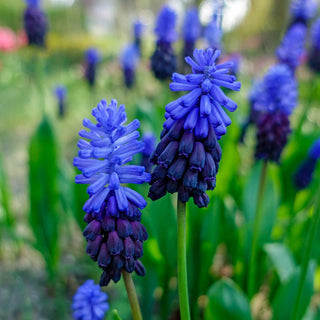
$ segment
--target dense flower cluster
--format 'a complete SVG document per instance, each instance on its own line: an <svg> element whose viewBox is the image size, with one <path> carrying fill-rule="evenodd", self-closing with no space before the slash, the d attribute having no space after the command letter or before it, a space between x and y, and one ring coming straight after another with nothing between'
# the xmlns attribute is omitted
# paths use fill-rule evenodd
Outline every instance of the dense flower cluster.
<svg viewBox="0 0 320 320"><path fill-rule="evenodd" d="M301 64L306 53L305 49L305 45L307 33L307 28L304 24L300 23L296 23L288 30L276 52L276 55L280 63L288 65L291 69L294 72L297 67Z"/></svg>
<svg viewBox="0 0 320 320"><path fill-rule="evenodd" d="M172 77L173 82L169 85L172 91L189 91L189 93L168 104L166 110L164 128L161 134L161 140L151 158L151 162L157 165L152 175L149 195L152 200L159 199L168 192L173 193L178 192L179 201L186 202L193 196L195 204L200 207L207 206L209 199L205 190L214 190L221 153L221 148L216 140L226 133L226 127L232 123L222 106L232 113L237 107L236 103L226 96L221 89L220 86L234 90L240 90L241 85L236 80L235 76L227 74L232 63L228 62L218 65L214 64L221 51L210 49L204 50L195 50L193 55L195 60L187 56L186 61L192 68L193 74L183 75L175 73Z"/></svg>
<svg viewBox="0 0 320 320"><path fill-rule="evenodd" d="M290 127L289 116L293 111L297 103L297 85L294 77L288 66L281 64L272 67L265 76L263 80L255 87L256 91L254 94L253 109L257 112L255 122L257 126L257 143L255 155L257 159L263 159L271 161L279 162L280 156L283 149L287 142L288 134L291 132Z"/></svg>
<svg viewBox="0 0 320 320"><path fill-rule="evenodd" d="M126 46L123 51L120 57L120 61L122 66L124 78L124 81L127 88L131 88L133 86L135 78L135 70L139 61L139 50L136 45L137 44L131 44L127 46Z"/></svg>
<svg viewBox="0 0 320 320"><path fill-rule="evenodd" d="M127 119L123 104L118 107L117 102L113 99L109 105L103 99L92 112L98 123L94 124L88 119L84 119L83 125L91 131L81 130L79 136L90 140L90 142L82 139L78 142L79 156L74 159L74 165L83 173L76 176L76 183L90 184L87 190L90 197L83 208L86 213L85 220L88 224L83 233L87 240L87 252L99 265L104 271L100 280L100 285L107 285L111 279L116 283L120 278L122 269L130 273L135 270L139 275L144 275L145 271L143 265L138 260L143 254L142 244L147 238L147 233L144 227L140 222L141 216L141 211L147 204L144 198L139 193L121 184L141 184L150 180L150 174L146 173L144 166L126 165L136 153L141 152L144 148L143 142L137 141L139 134L136 130L140 126L138 119L124 126Z"/></svg>
<svg viewBox="0 0 320 320"><path fill-rule="evenodd" d="M72 310L73 308L73 318L77 320L102 320L109 309L108 296L105 292L102 292L100 286L95 284L93 280L88 280L80 286L77 291L73 297Z"/></svg>
<svg viewBox="0 0 320 320"><path fill-rule="evenodd" d="M201 24L199 18L198 10L196 7L192 7L187 10L183 25L182 34L184 41L183 55L184 57L189 56L191 56L195 48L196 41L197 41L201 34Z"/></svg>
<svg viewBox="0 0 320 320"><path fill-rule="evenodd" d="M308 64L312 70L319 73L320 71L320 18L318 18L313 24L311 30L311 36L312 47L309 55Z"/></svg>
<svg viewBox="0 0 320 320"><path fill-rule="evenodd" d="M96 67L100 60L100 55L99 51L95 48L89 48L85 53L85 71L84 75L88 82L91 87L93 87L96 81Z"/></svg>
<svg viewBox="0 0 320 320"><path fill-rule="evenodd" d="M311 183L313 175L314 172L317 164L320 157L320 138L313 143L313 144L309 150L308 154L306 158L300 165L294 175L294 182L297 189L300 190L304 189Z"/></svg>
<svg viewBox="0 0 320 320"><path fill-rule="evenodd" d="M292 21L291 23L292 25L298 22L302 23L306 25L308 21L309 20L315 16L318 7L317 0L291 0L290 10L291 12L292 17Z"/></svg>
<svg viewBox="0 0 320 320"><path fill-rule="evenodd" d="M155 30L154 30L158 38L156 45L156 49L151 58L151 68L156 78L163 80L171 76L172 73L176 71L177 65L176 57L172 46L172 42L176 41L177 35L175 30L176 20L176 14L169 6L164 6L159 13L156 24Z"/></svg>
<svg viewBox="0 0 320 320"><path fill-rule="evenodd" d="M58 113L60 117L63 117L65 114L66 103L65 98L66 100L67 91L66 87L62 85L57 85L54 90L54 92L58 102L58 108L59 112Z"/></svg>
<svg viewBox="0 0 320 320"><path fill-rule="evenodd" d="M27 4L27 7L24 13L24 26L27 36L29 45L36 45L41 47L45 47L45 37L48 30L48 24L47 19L45 14L39 5L41 0L25 0Z"/></svg>

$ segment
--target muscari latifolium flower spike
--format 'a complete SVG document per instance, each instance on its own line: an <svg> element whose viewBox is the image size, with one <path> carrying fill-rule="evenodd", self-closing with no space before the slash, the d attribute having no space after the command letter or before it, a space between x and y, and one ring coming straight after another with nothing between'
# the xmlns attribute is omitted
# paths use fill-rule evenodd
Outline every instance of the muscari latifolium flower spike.
<svg viewBox="0 0 320 320"><path fill-rule="evenodd" d="M54 93L57 99L58 105L58 113L60 118L64 117L65 113L66 103L65 99L66 101L67 90L65 86L61 85L57 85L54 89Z"/></svg>
<svg viewBox="0 0 320 320"><path fill-rule="evenodd" d="M48 24L46 15L40 7L41 0L25 0L27 7L24 13L24 26L27 36L29 45L36 45L42 47L46 46L45 39L48 29Z"/></svg>
<svg viewBox="0 0 320 320"><path fill-rule="evenodd" d="M214 64L221 52L210 48L206 50L194 50L194 60L190 57L186 57L186 61L192 68L193 74L183 75L174 72L172 78L173 82L169 85L172 91L189 91L189 93L168 104L166 110L164 128L160 136L161 140L151 157L151 162L157 165L152 175L149 196L152 200L160 199L166 192L173 193L178 192L178 197L181 202L187 202L192 196L195 204L201 207L207 206L209 199L205 190L213 190L215 186L217 173L221 156L221 149L217 140L226 133L226 127L231 124L231 120L222 107L232 112L236 110L237 104L225 95L220 86L233 90L240 91L241 84L236 81L236 77L228 73L232 63L228 62L218 65Z"/></svg>
<svg viewBox="0 0 320 320"><path fill-rule="evenodd" d="M89 48L85 53L85 65L84 76L87 80L91 88L95 85L96 80L97 68L97 64L100 62L101 58L99 51L95 48Z"/></svg>
<svg viewBox="0 0 320 320"><path fill-rule="evenodd" d="M140 56L142 51L141 46L142 40L142 36L144 32L144 30L146 26L140 20L136 20L133 25L133 29L134 41L135 44L138 49L139 53Z"/></svg>
<svg viewBox="0 0 320 320"><path fill-rule="evenodd" d="M120 58L120 62L122 67L124 78L124 82L127 88L131 88L134 84L135 80L135 71L140 59L139 58L139 50L136 45L137 44L128 44L124 49L121 54Z"/></svg>
<svg viewBox="0 0 320 320"><path fill-rule="evenodd" d="M318 18L313 24L311 28L311 44L312 44L308 59L308 65L314 72L319 73L320 73L320 18Z"/></svg>
<svg viewBox="0 0 320 320"><path fill-rule="evenodd" d="M73 297L72 307L73 311L73 318L77 320L100 320L104 319L106 313L109 309L108 296L105 292L102 292L100 286L95 284L93 280L88 280L80 286L77 291Z"/></svg>
<svg viewBox="0 0 320 320"><path fill-rule="evenodd" d="M289 28L284 37L280 45L276 51L276 55L280 63L287 64L294 73L296 69L302 62L306 54L305 45L306 40L307 32L308 31L307 26L301 23L296 23Z"/></svg>
<svg viewBox="0 0 320 320"><path fill-rule="evenodd" d="M177 34L175 30L176 22L176 13L168 6L164 6L159 13L154 31L157 37L156 47L155 51L151 57L151 68L153 72L155 77L160 80L164 80L170 77L172 73L176 71L177 65L176 57L173 49L172 44L177 38Z"/></svg>
<svg viewBox="0 0 320 320"><path fill-rule="evenodd" d="M122 270L132 273L133 271L142 276L146 273L144 267L138 259L143 256L143 242L149 237L145 228L140 222L141 218L141 211L147 204L144 198L138 193L122 184L141 184L150 180L150 174L145 172L145 167L125 164L131 161L133 156L142 151L144 147L143 143L137 140L140 134L136 130L141 125L137 119L125 126L127 118L124 105L118 106L116 100L112 100L110 104L103 100L93 109L92 114L97 119L97 124L93 124L89 119L84 119L83 125L91 131L81 130L78 135L90 141L80 139L78 145L79 149L79 156L74 158L74 165L83 173L75 177L75 183L90 184L87 190L90 197L83 208L87 213L84 219L88 224L83 234L87 240L87 252L91 257L104 271L100 280L100 286L107 286L111 279L115 282L120 280Z"/></svg>
<svg viewBox="0 0 320 320"><path fill-rule="evenodd" d="M296 23L302 23L306 25L307 25L308 21L314 17L316 15L318 6L317 1L318 0L291 0L290 8L290 12L292 16L290 25L292 25Z"/></svg>
<svg viewBox="0 0 320 320"><path fill-rule="evenodd" d="M301 190L307 188L310 184L312 180L313 174L315 170L317 164L320 157L320 139L317 139L312 145L309 150L306 158L305 159L300 165L295 173L293 177L295 186L297 190Z"/></svg>
<svg viewBox="0 0 320 320"><path fill-rule="evenodd" d="M205 29L204 34L204 36L207 42L209 47L213 49L219 49L220 51L222 44L222 31L220 28L220 27L215 20L214 20L210 22Z"/></svg>
<svg viewBox="0 0 320 320"><path fill-rule="evenodd" d="M201 34L201 22L200 24L198 9L195 7L190 7L187 11L185 17L182 30L182 35L184 42L183 53L183 57L190 56L192 55L195 48L196 41L197 41Z"/></svg>
<svg viewBox="0 0 320 320"><path fill-rule="evenodd" d="M297 83L291 71L287 65L279 64L270 68L268 72L263 79L255 88L256 91L254 95L253 108L256 113L255 118L255 123L257 127L257 142L255 154L256 159L262 159L277 162L278 164L283 149L287 142L288 136L291 131L289 117L293 111L297 104Z"/></svg>

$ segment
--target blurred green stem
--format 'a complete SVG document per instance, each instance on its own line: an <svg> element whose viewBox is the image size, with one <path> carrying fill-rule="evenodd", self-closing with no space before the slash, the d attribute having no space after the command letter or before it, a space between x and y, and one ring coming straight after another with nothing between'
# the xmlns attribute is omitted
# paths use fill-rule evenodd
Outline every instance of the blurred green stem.
<svg viewBox="0 0 320 320"><path fill-rule="evenodd" d="M309 262L311 255L316 233L319 226L320 218L320 189L318 189L317 196L315 197L316 201L314 207L312 219L311 224L306 242L304 253L302 260L302 264L300 277L299 281L298 290L294 303L294 308L292 316L292 320L297 320L301 319L302 315L301 314L299 318L300 311L299 306L300 308L300 302L305 281L307 274Z"/></svg>
<svg viewBox="0 0 320 320"><path fill-rule="evenodd" d="M255 287L257 267L257 259L258 243L259 233L262 217L262 211L261 209L262 205L266 179L267 167L267 161L265 160L262 167L259 186L257 202L252 234L252 242L250 259L249 270L249 281L248 288L249 298L251 299L255 292Z"/></svg>
<svg viewBox="0 0 320 320"><path fill-rule="evenodd" d="M178 262L177 260L178 270L178 290L179 294L180 314L181 320L190 320L189 300L188 293L187 269L186 248L186 204L178 200L177 203L177 256Z"/></svg>
<svg viewBox="0 0 320 320"><path fill-rule="evenodd" d="M131 274L123 270L122 273L129 301L132 312L133 320L142 320L142 316L135 288L132 278Z"/></svg>

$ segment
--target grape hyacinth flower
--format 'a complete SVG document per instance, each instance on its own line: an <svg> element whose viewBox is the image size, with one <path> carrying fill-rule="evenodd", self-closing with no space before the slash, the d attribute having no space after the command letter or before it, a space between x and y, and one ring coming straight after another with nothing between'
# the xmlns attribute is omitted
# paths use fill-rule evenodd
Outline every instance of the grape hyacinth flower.
<svg viewBox="0 0 320 320"><path fill-rule="evenodd" d="M137 65L139 61L139 51L135 44L131 44L127 46L126 46L123 51L121 55L120 60L122 66L124 78L124 82L127 88L131 88L133 86L135 78L135 70Z"/></svg>
<svg viewBox="0 0 320 320"><path fill-rule="evenodd" d="M85 53L85 71L84 75L88 82L91 87L95 86L96 78L96 69L97 65L101 59L99 51L95 48L89 48Z"/></svg>
<svg viewBox="0 0 320 320"><path fill-rule="evenodd" d="M58 108L59 112L58 113L60 118L64 117L65 113L66 104L65 101L67 93L67 90L65 86L61 85L57 85L54 90L54 92L58 102Z"/></svg>
<svg viewBox="0 0 320 320"><path fill-rule="evenodd" d="M40 0L24 0L27 4L27 8L25 9L24 16L24 26L27 36L29 45L36 45L42 47L46 47L45 38L46 34L48 30L48 24L46 15L40 7Z"/></svg>
<svg viewBox="0 0 320 320"><path fill-rule="evenodd" d="M196 40L200 37L201 33L201 24L199 18L198 10L196 7L192 7L187 10L183 25L182 34L184 42L183 55L183 57L190 56L192 55L195 48Z"/></svg>
<svg viewBox="0 0 320 320"><path fill-rule="evenodd" d="M172 73L176 71L177 65L176 57L172 45L172 43L176 40L177 36L175 29L176 21L176 13L168 6L164 6L159 13L154 31L158 38L155 51L151 57L151 68L153 72L155 77L160 80L163 80L170 77Z"/></svg>
<svg viewBox="0 0 320 320"><path fill-rule="evenodd" d="M318 161L320 157L320 139L317 139L313 144L309 150L308 154L306 158L300 165L294 175L294 183L298 191L306 188L311 183L313 175L314 172Z"/></svg>
<svg viewBox="0 0 320 320"><path fill-rule="evenodd" d="M134 23L133 27L134 35L134 42L139 51L139 55L141 55L141 49L142 35L144 31L145 27L145 26L140 20L136 20Z"/></svg>
<svg viewBox="0 0 320 320"><path fill-rule="evenodd" d="M294 73L296 68L301 64L306 54L305 47L307 32L307 26L301 23L296 23L290 27L284 37L280 45L276 51L276 55L280 63L287 64Z"/></svg>
<svg viewBox="0 0 320 320"><path fill-rule="evenodd" d="M142 141L144 144L144 148L141 153L142 157L141 156L141 161L140 165L145 167L146 168L146 172L151 172L152 170L152 165L150 162L150 157L154 150L155 150L156 142L156 136L151 132L146 132L142 137Z"/></svg>
<svg viewBox="0 0 320 320"><path fill-rule="evenodd" d="M216 21L211 21L207 26L205 29L204 34L204 36L207 42L209 47L213 49L217 49L221 50L222 44L222 32Z"/></svg>
<svg viewBox="0 0 320 320"><path fill-rule="evenodd" d="M221 52L210 48L204 51L196 49L193 54L195 61L190 57L186 57L186 61L192 68L193 74L183 75L174 72L172 78L173 82L169 85L172 91L190 91L189 93L168 104L166 110L164 128L160 136L161 140L151 157L151 162L157 165L152 174L149 196L154 201L164 196L166 192L173 193L178 192L178 200L185 203L192 196L196 205L200 207L208 206L209 200L205 190L213 190L215 186L217 173L221 156L221 149L217 140L226 133L226 127L231 124L231 120L222 107L231 112L236 110L237 104L224 94L220 86L234 90L239 91L241 86L235 76L228 74L231 62L216 65L215 62Z"/></svg>
<svg viewBox="0 0 320 320"><path fill-rule="evenodd" d="M125 125L127 118L124 105L118 106L116 99L109 104L103 99L91 113L97 119L97 124L92 123L89 119L83 119L83 125L91 131L81 130L78 135L90 141L80 139L78 143L79 151L79 156L74 158L73 164L83 173L76 176L75 183L90 184L87 190L89 197L83 208L86 214L84 219L88 224L83 233L87 241L87 254L104 270L100 280L100 286L106 286L112 280L118 283L122 270L130 273L134 271L142 277L145 273L145 268L139 260L143 254L143 243L148 237L145 227L140 223L141 217L141 211L147 204L144 198L138 193L122 184L141 184L150 180L150 174L145 172L145 167L133 165L126 165L136 153L141 152L144 148L144 144L136 139L140 136L137 130L141 124L137 120Z"/></svg>
<svg viewBox="0 0 320 320"><path fill-rule="evenodd" d="M259 86L253 106L254 110L258 112L256 119L257 133L257 143L255 155L256 159L263 159L276 162L278 163L283 149L287 142L288 136L291 131L289 117L293 111L297 104L297 83L291 71L287 65L279 64L270 68L270 69Z"/></svg>
<svg viewBox="0 0 320 320"><path fill-rule="evenodd" d="M311 39L312 45L308 60L308 64L311 69L317 73L320 73L320 18L318 18L313 24L311 28Z"/></svg>
<svg viewBox="0 0 320 320"><path fill-rule="evenodd" d="M88 280L80 286L77 291L73 297L72 310L73 308L73 318L77 320L100 320L104 319L106 313L109 309L108 297L107 293L101 291L100 286L95 284L93 280Z"/></svg>
<svg viewBox="0 0 320 320"><path fill-rule="evenodd" d="M316 0L291 0L290 11L292 16L292 20L290 24L290 25L294 25L296 23L302 23L307 26L308 21L311 19L316 15L317 11L318 5Z"/></svg>

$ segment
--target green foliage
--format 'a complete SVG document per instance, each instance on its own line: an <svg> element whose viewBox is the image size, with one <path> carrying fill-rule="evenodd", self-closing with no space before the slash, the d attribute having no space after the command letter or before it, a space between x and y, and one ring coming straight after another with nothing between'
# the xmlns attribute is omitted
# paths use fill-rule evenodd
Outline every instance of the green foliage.
<svg viewBox="0 0 320 320"><path fill-rule="evenodd" d="M42 255L46 263L47 270L51 279L56 275L60 253L59 241L59 219L58 204L59 200L58 189L58 157L57 146L52 125L48 118L45 116L31 139L29 150L29 174L30 196L30 214L29 219L35 239L35 246Z"/></svg>
<svg viewBox="0 0 320 320"><path fill-rule="evenodd" d="M119 315L117 310L113 310L112 313L112 320L121 320L120 316Z"/></svg>
<svg viewBox="0 0 320 320"><path fill-rule="evenodd" d="M210 288L207 295L209 300L208 304L205 310L205 320L224 320L228 319L237 320L248 320L252 319L251 317L249 301L245 295L237 285L231 280L226 278L218 281L214 284Z"/></svg>

